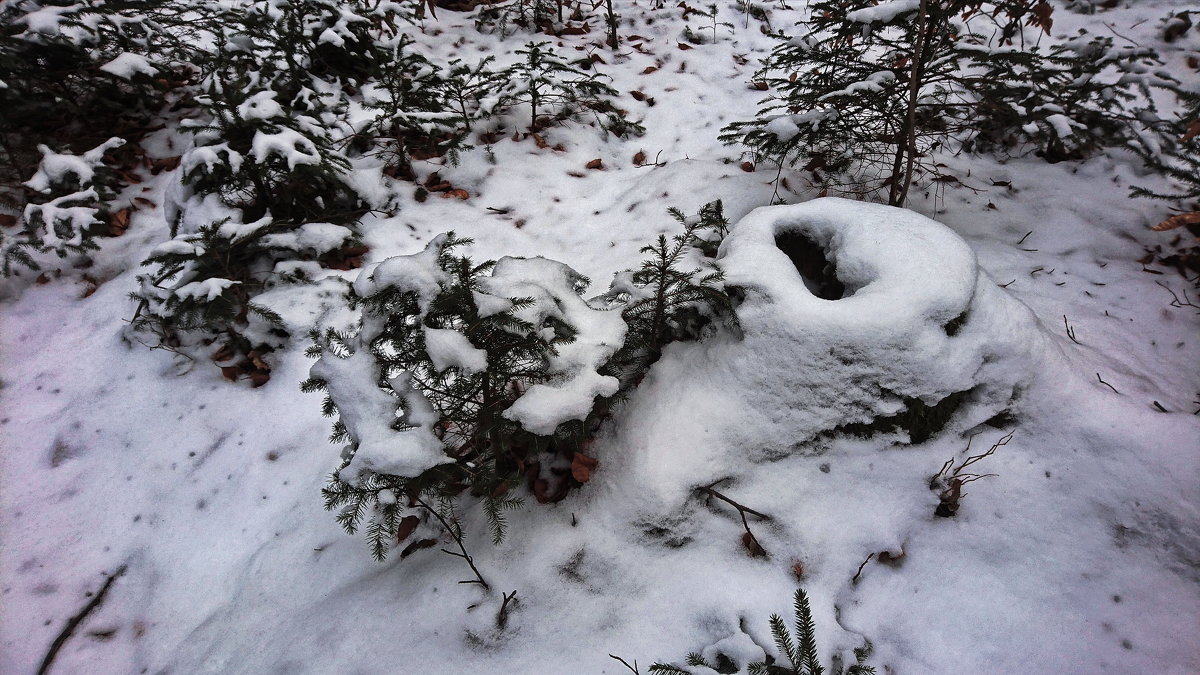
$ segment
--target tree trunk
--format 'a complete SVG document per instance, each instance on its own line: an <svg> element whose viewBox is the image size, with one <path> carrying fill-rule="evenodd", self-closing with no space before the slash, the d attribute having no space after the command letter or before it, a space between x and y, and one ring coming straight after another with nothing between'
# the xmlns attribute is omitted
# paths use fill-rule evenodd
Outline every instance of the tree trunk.
<svg viewBox="0 0 1200 675"><path fill-rule="evenodd" d="M924 50L928 39L926 33L927 8L928 0L921 0L919 9L918 26L912 57L912 70L909 85L909 95L906 121L898 143L907 148L897 148L897 160L893 170L893 181L890 192L889 205L904 207L912 177L916 150L916 135L915 131L917 102L923 71ZM904 175L901 181L899 174L899 159L902 153L906 153Z"/></svg>

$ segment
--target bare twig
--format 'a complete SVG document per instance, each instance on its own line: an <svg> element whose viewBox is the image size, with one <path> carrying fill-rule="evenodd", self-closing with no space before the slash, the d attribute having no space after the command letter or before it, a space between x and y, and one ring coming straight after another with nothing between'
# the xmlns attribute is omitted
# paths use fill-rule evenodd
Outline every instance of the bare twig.
<svg viewBox="0 0 1200 675"><path fill-rule="evenodd" d="M1071 340L1073 342L1077 344L1082 344L1076 338L1074 329L1068 322L1066 315L1063 315L1063 320L1067 335Z"/></svg>
<svg viewBox="0 0 1200 675"><path fill-rule="evenodd" d="M1168 291L1171 295L1173 299L1169 306L1180 308L1185 307L1190 307L1200 309L1200 305L1195 305L1188 297L1187 289L1181 289L1183 294L1183 300L1180 300L1179 296L1168 286L1160 281L1156 280L1155 283Z"/></svg>
<svg viewBox="0 0 1200 675"><path fill-rule="evenodd" d="M1099 373L1097 371L1096 376L1099 382L1104 385L1109 387L1115 393L1119 394L1119 392L1110 384L1102 379Z"/></svg>
<svg viewBox="0 0 1200 675"><path fill-rule="evenodd" d="M51 666L58 653L66 642L88 615L101 605L115 580L126 572L127 566L123 565L112 574L108 576L100 589L78 613L69 619L65 627L55 639L44 658L38 670L36 675L44 675L49 672Z"/></svg>
<svg viewBox="0 0 1200 675"><path fill-rule="evenodd" d="M490 591L490 586L482 576L466 549L460 528L452 525L435 509L421 499L417 499L415 503L423 508L437 519L444 529L455 541L461 552L456 552L445 549L440 549L447 554L464 559L477 578L457 582L463 584L477 584Z"/></svg>
<svg viewBox="0 0 1200 675"><path fill-rule="evenodd" d="M515 600L517 592L515 590L508 594L502 593L503 598L501 607L497 615L496 622L497 628L501 630L505 629L507 625L509 614L509 604Z"/></svg>
<svg viewBox="0 0 1200 675"><path fill-rule="evenodd" d="M610 653L609 657L618 661L623 665L630 671L636 675L640 675L640 671L638 669L636 659L632 666L622 658Z"/></svg>
<svg viewBox="0 0 1200 675"><path fill-rule="evenodd" d="M965 485L983 478L996 476L996 474L981 474L965 472L966 468L994 454L997 449L1009 443L1015 432L1011 432L1003 436L986 451L966 458L962 463L955 467L953 457L942 465L942 469L930 480L930 489L939 491L939 503L935 511L935 516L950 517L955 515L960 506L961 499L967 495L961 490ZM969 452L974 436L972 435L964 452Z"/></svg>
<svg viewBox="0 0 1200 675"><path fill-rule="evenodd" d="M1031 230L1026 233L1015 245L1019 246L1034 232Z"/></svg>
<svg viewBox="0 0 1200 675"><path fill-rule="evenodd" d="M875 555L875 553L870 553L864 560L860 565L856 573L852 578L851 583L853 584L857 584L860 578L862 572L866 565Z"/></svg>
<svg viewBox="0 0 1200 675"><path fill-rule="evenodd" d="M745 506L735 501L714 489L714 486L728 479L724 478L707 485L695 488L697 492L701 492L711 497L715 497L734 507L738 512L746 533L743 539L743 543L753 556L764 556L768 555L764 548L759 543L748 524L747 513L765 521L773 520L770 516Z"/></svg>

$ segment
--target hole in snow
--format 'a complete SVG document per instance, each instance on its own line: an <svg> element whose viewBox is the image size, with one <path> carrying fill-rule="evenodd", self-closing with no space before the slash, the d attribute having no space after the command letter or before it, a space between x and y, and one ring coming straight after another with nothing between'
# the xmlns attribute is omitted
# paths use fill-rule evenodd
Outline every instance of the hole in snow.
<svg viewBox="0 0 1200 675"><path fill-rule="evenodd" d="M783 232L776 235L775 240L776 245L793 263L808 289L817 297L829 300L836 300L847 296L845 287L837 278L835 265L827 260L825 250L815 242L801 234L790 232Z"/></svg>

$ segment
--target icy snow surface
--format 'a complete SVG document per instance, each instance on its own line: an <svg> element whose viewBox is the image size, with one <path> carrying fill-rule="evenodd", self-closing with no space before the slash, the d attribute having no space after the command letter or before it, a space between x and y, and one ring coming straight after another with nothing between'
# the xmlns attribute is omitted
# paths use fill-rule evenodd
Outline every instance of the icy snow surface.
<svg viewBox="0 0 1200 675"><path fill-rule="evenodd" d="M413 199L414 185L384 177L379 164L360 162L354 177L396 208L362 218L368 265L306 286L280 286L255 300L279 311L295 339L272 355L271 381L256 389L223 381L217 368L122 341L139 260L166 241L181 193L177 169L129 189L160 206L135 209L128 232L94 254L95 293L69 274L0 302L0 673L33 673L64 625L122 564L127 569L59 653L52 673L629 673L610 653L640 666L720 651L741 661L776 652L766 624L771 613L787 616L797 584L810 595L823 664L870 639L879 673L1200 673L1200 418L1192 414L1200 384L1200 316L1169 303L1186 285L1173 270L1135 262L1165 236L1148 231L1165 206L1127 198L1128 186L1155 181L1124 153L1050 165L1036 158L940 157L980 192L938 184L914 187L911 213L817 197L800 172L785 171L784 206L771 207L773 167L744 171L736 151L715 141L720 125L752 116L762 95L746 83L774 43L731 7L720 11L737 29L712 43L677 49L683 22L670 6L647 22L630 2L614 1L628 46L613 55L597 32L560 39L570 56L600 55L628 113L648 128L642 139L606 138L585 124L545 129L546 148L509 134L493 146L495 165L481 151L465 152L458 167L437 159L414 163L422 179L437 170L471 199ZM636 266L639 246L678 228L664 211L673 205L690 214L717 197L734 225L719 262L741 289L742 340L720 331L701 343L672 345L588 451L601 461L590 482L563 501L510 513L507 539L493 547L479 509L465 500L462 515L470 554L494 591L456 582L471 576L462 561L432 548L377 564L360 536L347 536L322 507L320 489L340 462L317 396L298 391L314 363L302 354L308 328L349 323L336 298L352 279L361 295L400 282L430 298L437 288L426 243L447 229L472 239L474 259L558 259L604 288L614 272ZM315 367L354 369L378 414L349 422L374 445L354 458L396 471L416 470L443 458L425 429L391 431L396 398L370 383L375 367L366 352ZM930 404L959 390L971 392L945 430L917 445L897 431L865 440L825 432L837 425L896 413L909 397ZM474 31L472 16L440 10L417 42L441 58L512 60L524 34L507 41ZM1158 20L1179 4L1147 0L1088 17L1055 10L1055 35L1070 35L1078 24L1158 46ZM937 518L930 479L946 461L981 453L1010 431L1013 440L976 466L993 477L971 483L956 518ZM773 240L800 233L821 246L847 290L837 299L818 298ZM719 480L712 488L772 520L746 519L768 557L747 556L742 520L730 505L694 490ZM584 373L621 338L613 324L609 342L562 351L562 367ZM154 157L178 156L192 137L168 129L147 138ZM1187 74L1186 56L1200 49L1195 29L1165 52L1169 69ZM502 593L518 592L505 630L496 626ZM228 216L213 202L209 220L180 224L185 233ZM771 9L774 27L790 27L797 14ZM661 166L633 166L638 151ZM981 422L1007 408L998 429ZM397 396L416 393L394 379Z"/></svg>

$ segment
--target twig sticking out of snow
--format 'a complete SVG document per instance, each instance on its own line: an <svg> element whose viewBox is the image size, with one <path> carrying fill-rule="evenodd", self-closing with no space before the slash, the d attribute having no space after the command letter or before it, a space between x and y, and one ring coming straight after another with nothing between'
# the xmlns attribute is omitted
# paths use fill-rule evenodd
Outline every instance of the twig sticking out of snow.
<svg viewBox="0 0 1200 675"><path fill-rule="evenodd" d="M714 489L716 485L729 479L723 478L705 486L696 487L696 491L721 500L734 507L739 513L746 533L743 537L743 543L752 556L766 556L767 552L759 543L748 525L747 514L752 515L764 521L771 521L772 517L740 504Z"/></svg>
<svg viewBox="0 0 1200 675"><path fill-rule="evenodd" d="M126 572L127 566L122 564L115 572L108 576L100 589L82 609L68 621L61 633L55 639L37 671L37 675L44 675L49 672L51 666L58 653L77 628L81 625L88 615L101 605L115 580Z"/></svg>

